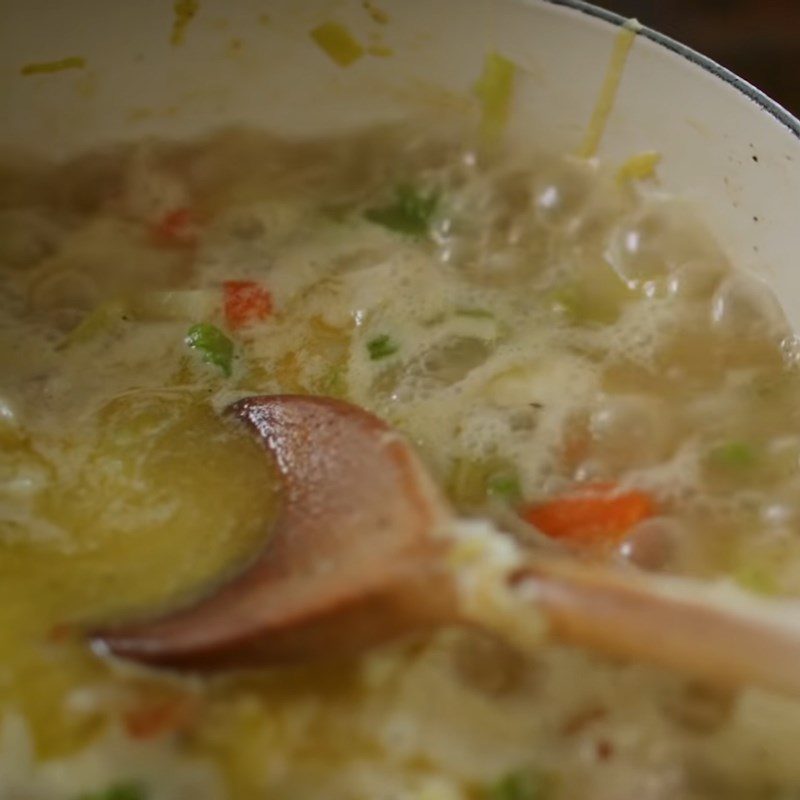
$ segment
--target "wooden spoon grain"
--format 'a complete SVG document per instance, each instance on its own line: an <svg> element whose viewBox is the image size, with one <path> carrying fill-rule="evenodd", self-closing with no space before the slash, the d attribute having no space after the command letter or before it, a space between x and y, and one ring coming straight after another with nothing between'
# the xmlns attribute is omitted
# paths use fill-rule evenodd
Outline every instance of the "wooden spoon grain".
<svg viewBox="0 0 800 800"><path fill-rule="evenodd" d="M290 663L354 654L409 633L454 624L477 625L504 633L516 615L542 615L550 638L620 658L657 664L720 685L753 684L800 696L800 604L763 601L732 590L718 591L696 581L655 577L582 564L540 552L490 577L512 602L499 611L468 597L452 558L454 514L409 444L377 417L351 404L327 398L296 396L251 397L233 405L228 411L248 425L275 459L283 486L283 508L262 553L239 576L195 604L157 618L114 625L91 631L90 639L99 652L151 665L194 670Z"/></svg>

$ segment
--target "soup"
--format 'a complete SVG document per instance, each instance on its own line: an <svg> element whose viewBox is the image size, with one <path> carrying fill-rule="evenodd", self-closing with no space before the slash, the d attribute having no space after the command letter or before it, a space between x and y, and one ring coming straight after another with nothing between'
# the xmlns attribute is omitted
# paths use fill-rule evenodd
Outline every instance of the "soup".
<svg viewBox="0 0 800 800"><path fill-rule="evenodd" d="M253 394L313 394L346 399L377 414L408 437L461 516L491 519L529 548L548 538L567 553L630 570L693 576L772 595L800 594L798 378L797 347L774 298L756 279L734 270L685 204L660 192L645 158L619 168L591 160L477 146L469 135L423 122L301 143L240 129L189 143L141 142L55 165L7 160L0 188L2 494L0 540L0 793L3 797L114 800L357 798L539 800L561 798L790 798L800 794L794 742L800 728L798 706L755 690L734 693L639 665L614 663L560 646L524 655L486 635L458 629L398 643L352 661L202 676L148 671L93 656L82 634L88 624L175 608L236 573L262 546L281 499L271 464L246 431L220 414L230 402Z"/></svg>

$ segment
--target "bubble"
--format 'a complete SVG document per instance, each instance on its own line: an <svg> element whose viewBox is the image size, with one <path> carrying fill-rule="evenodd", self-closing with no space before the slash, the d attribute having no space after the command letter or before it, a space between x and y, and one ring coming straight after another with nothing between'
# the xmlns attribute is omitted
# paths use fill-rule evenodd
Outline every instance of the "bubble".
<svg viewBox="0 0 800 800"><path fill-rule="evenodd" d="M630 395L626 396L609 396L603 399L591 414L589 425L593 440L596 457L617 468L656 462L665 455L671 430L671 415L663 402L654 397Z"/></svg>
<svg viewBox="0 0 800 800"><path fill-rule="evenodd" d="M797 368L800 364L800 336L794 334L790 334L783 339L780 344L781 353L785 364L791 368Z"/></svg>
<svg viewBox="0 0 800 800"><path fill-rule="evenodd" d="M535 179L533 185L534 211L537 221L548 226L566 228L571 228L578 224L586 206L595 178L595 169L586 162L574 160L565 160L545 171Z"/></svg>
<svg viewBox="0 0 800 800"><path fill-rule="evenodd" d="M762 507L760 514L762 521L771 526L782 527L786 526L796 521L797 517L797 508L793 503L777 501L769 503Z"/></svg>
<svg viewBox="0 0 800 800"><path fill-rule="evenodd" d="M667 279L666 286L666 292L668 296L680 299L694 300L710 296L718 284L726 269L726 265L719 260L697 259L678 266Z"/></svg>
<svg viewBox="0 0 800 800"><path fill-rule="evenodd" d="M654 289L652 285L645 287L648 282L663 282L684 265L712 255L717 251L706 233L700 229L691 214L683 207L665 202L633 212L611 232L605 256L631 288L648 288L652 296ZM677 289L679 281L673 287Z"/></svg>
<svg viewBox="0 0 800 800"><path fill-rule="evenodd" d="M397 364L381 373L376 380L373 388L380 394L387 395L395 402L408 403L427 398L439 391L457 383L488 358L492 350L491 344L479 339L455 336L435 343L405 364Z"/></svg>
<svg viewBox="0 0 800 800"><path fill-rule="evenodd" d="M710 315L711 323L715 330L727 336L739 338L757 338L774 335L785 327L785 319L777 300L768 287L760 281L749 276L738 274L729 277L722 283L712 297L710 305Z"/></svg>
<svg viewBox="0 0 800 800"><path fill-rule="evenodd" d="M587 483L594 482L606 477L605 471L602 463L596 459L587 459L579 464L574 471L574 480L580 483Z"/></svg>
<svg viewBox="0 0 800 800"><path fill-rule="evenodd" d="M643 521L636 525L621 543L618 549L619 556L625 560L644 570L657 571L665 569L674 561L678 545L682 532L682 527L677 521L666 517L657 517Z"/></svg>
<svg viewBox="0 0 800 800"><path fill-rule="evenodd" d="M649 214L635 217L619 226L613 233L607 252L607 257L617 271L633 289L642 283L662 276L668 273L670 266L663 247L663 238L662 223L656 215Z"/></svg>

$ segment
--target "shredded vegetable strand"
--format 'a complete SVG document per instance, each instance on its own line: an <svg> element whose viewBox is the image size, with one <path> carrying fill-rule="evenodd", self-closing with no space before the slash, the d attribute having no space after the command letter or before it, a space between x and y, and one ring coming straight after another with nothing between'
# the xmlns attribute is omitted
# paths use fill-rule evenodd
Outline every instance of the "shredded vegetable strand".
<svg viewBox="0 0 800 800"><path fill-rule="evenodd" d="M584 139L577 151L577 156L584 158L590 158L595 156L602 138L617 95L618 89L629 53L640 27L636 20L629 20L617 35L603 83L594 108Z"/></svg>

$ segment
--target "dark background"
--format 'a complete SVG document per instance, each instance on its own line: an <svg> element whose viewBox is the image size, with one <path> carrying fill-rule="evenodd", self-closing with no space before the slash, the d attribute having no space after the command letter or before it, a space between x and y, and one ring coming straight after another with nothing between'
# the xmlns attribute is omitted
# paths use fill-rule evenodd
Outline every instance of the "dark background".
<svg viewBox="0 0 800 800"><path fill-rule="evenodd" d="M597 4L628 17L636 17L641 23L670 36L712 58L755 85L796 115L800 115L800 0L594 0Z"/></svg>

